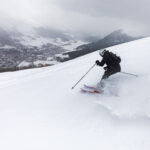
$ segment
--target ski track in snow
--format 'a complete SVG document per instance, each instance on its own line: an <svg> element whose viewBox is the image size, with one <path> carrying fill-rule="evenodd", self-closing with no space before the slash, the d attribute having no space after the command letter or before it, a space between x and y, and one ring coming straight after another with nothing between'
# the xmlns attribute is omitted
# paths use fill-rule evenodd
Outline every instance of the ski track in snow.
<svg viewBox="0 0 150 150"><path fill-rule="evenodd" d="M144 80L145 78L147 79L147 77L132 78L133 77L122 77L122 75L116 75L113 77L105 84L107 86L104 88L105 94L105 96L103 96L99 99L101 100L97 100L97 103L103 106L109 110L112 114L120 118L133 119L140 117L146 117L150 118L150 98L149 94L150 84L146 81L148 80ZM145 89L143 92L143 88ZM146 86L146 90L145 88Z"/></svg>

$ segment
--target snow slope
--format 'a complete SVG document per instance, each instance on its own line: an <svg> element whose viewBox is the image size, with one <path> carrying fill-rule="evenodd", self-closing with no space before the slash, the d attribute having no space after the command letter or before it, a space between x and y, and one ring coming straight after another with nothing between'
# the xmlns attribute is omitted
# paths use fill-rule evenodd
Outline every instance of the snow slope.
<svg viewBox="0 0 150 150"><path fill-rule="evenodd" d="M109 48L109 50L116 52L122 59L122 71L138 74L140 76L137 78L119 73L109 78L106 84L104 95L100 95L84 94L80 92L80 88L85 83L91 85L96 85L99 81L103 73L103 69L99 67L95 67L82 81L73 91L71 88L85 73L95 62L95 60L100 58L97 52L60 64L50 67L37 69L18 71L20 72L4 73L0 74L0 149L3 150L55 150L86 150L101 150L145 150L149 149L150 145L149 141L150 137L150 95L149 91L150 87L150 72L149 68L150 64L149 57L150 59L150 38L146 38L141 40L136 41Z"/></svg>

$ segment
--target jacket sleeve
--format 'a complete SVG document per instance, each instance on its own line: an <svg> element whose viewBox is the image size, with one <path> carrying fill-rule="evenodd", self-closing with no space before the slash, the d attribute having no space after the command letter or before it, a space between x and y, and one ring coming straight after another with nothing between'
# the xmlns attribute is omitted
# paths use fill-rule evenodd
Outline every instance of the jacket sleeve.
<svg viewBox="0 0 150 150"><path fill-rule="evenodd" d="M104 57L99 64L99 66L104 66L105 62L105 61Z"/></svg>

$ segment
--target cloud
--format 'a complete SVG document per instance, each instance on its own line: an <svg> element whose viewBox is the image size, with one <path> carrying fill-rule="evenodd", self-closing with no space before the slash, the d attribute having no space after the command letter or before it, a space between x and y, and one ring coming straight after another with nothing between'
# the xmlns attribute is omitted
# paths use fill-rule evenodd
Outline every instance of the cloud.
<svg viewBox="0 0 150 150"><path fill-rule="evenodd" d="M149 26L150 26L150 22L148 18L150 17L150 13L149 6L150 2L147 0L140 1L132 0L121 1L119 0L77 0L0 0L1 3L0 8L0 21L2 22L1 27L4 23L7 25L11 23L18 27L21 24L26 24L31 25L37 27L51 27L60 29L64 30L68 30L75 33L87 33L95 35L100 34L102 35L107 34L112 31L121 28L128 32L132 34L144 34L149 35L150 31Z"/></svg>

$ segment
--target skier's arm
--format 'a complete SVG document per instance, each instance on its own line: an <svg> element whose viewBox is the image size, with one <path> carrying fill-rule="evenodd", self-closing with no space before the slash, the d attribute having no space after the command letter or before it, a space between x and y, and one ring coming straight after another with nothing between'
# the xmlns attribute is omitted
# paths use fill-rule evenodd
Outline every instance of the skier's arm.
<svg viewBox="0 0 150 150"><path fill-rule="evenodd" d="M96 62L96 64L99 66L104 66L105 62L105 60L104 57L101 61L100 63L98 59Z"/></svg>

